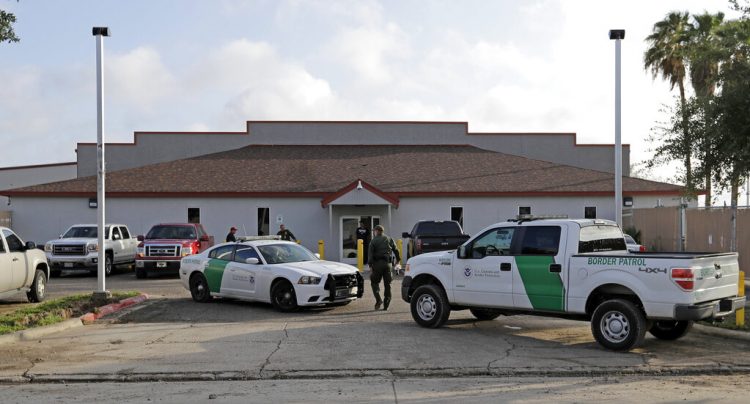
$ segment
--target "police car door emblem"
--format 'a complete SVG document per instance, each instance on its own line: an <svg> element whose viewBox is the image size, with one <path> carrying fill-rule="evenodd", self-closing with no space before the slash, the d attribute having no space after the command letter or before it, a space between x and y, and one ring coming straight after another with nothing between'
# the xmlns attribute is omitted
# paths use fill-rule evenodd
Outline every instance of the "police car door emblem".
<svg viewBox="0 0 750 404"><path fill-rule="evenodd" d="M465 277L469 278L471 276L472 272L471 268L468 267L464 269L464 273Z"/></svg>

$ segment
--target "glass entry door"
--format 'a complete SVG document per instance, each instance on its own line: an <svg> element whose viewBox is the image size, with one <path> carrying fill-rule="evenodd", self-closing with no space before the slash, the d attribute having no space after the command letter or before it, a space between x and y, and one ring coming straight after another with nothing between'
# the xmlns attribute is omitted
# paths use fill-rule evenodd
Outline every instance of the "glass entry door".
<svg viewBox="0 0 750 404"><path fill-rule="evenodd" d="M372 237L372 231L373 227L380 224L380 216L342 216L340 224L341 246L341 251L340 262L357 266L357 229L361 221L367 230L367 237L364 241L363 246L365 258L367 254L367 248ZM366 259L362 262L366 265Z"/></svg>

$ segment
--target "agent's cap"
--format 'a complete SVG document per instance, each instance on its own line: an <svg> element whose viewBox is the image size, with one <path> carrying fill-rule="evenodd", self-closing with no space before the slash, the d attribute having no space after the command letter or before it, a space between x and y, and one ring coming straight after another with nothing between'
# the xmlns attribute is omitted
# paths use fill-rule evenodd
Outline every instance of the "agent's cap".
<svg viewBox="0 0 750 404"><path fill-rule="evenodd" d="M381 225L376 225L374 228L374 230L377 230L382 232L384 231L384 227Z"/></svg>
<svg viewBox="0 0 750 404"><path fill-rule="evenodd" d="M233 226L230 228L230 232L232 230L237 230L237 228Z"/></svg>

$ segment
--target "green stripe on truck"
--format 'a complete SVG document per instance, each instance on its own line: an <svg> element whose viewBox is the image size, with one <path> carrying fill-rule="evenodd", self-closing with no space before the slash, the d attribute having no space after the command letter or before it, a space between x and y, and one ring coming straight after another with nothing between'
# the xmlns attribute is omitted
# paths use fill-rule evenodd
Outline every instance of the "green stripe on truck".
<svg viewBox="0 0 750 404"><path fill-rule="evenodd" d="M550 256L516 256L515 261L523 283L527 295L532 305L533 309L537 310L558 311L564 311L564 289L560 275L559 273L549 273L549 265L554 263L554 257Z"/></svg>

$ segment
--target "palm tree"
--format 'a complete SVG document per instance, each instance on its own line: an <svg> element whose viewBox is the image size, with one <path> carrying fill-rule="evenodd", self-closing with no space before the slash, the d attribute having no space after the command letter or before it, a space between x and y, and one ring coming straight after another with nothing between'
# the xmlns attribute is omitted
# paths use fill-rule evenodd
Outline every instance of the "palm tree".
<svg viewBox="0 0 750 404"><path fill-rule="evenodd" d="M710 99L714 94L719 80L719 62L721 55L719 40L717 33L724 19L724 14L720 12L713 14L705 12L701 15L692 15L695 22L689 29L688 33L690 42L688 51L690 80L696 96L705 113ZM712 140L710 121L706 119L703 126L703 133L700 139L696 139L700 146L704 184L706 195L705 206L711 206L712 198L712 176L714 172L714 166L712 162L714 146Z"/></svg>
<svg viewBox="0 0 750 404"><path fill-rule="evenodd" d="M688 129L685 89L687 50L690 28L688 12L671 12L661 21L655 23L651 34L646 39L649 45L644 55L644 68L651 71L655 80L660 74L663 79L669 81L671 90L678 86L680 98L683 122L682 156L684 160L685 170L685 181L687 189L693 191L693 185L691 159L692 143Z"/></svg>

